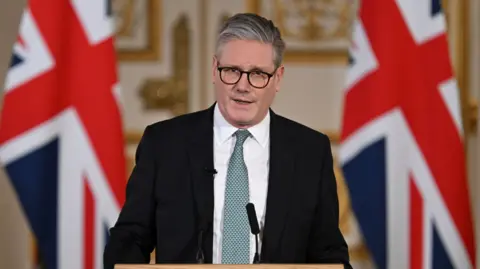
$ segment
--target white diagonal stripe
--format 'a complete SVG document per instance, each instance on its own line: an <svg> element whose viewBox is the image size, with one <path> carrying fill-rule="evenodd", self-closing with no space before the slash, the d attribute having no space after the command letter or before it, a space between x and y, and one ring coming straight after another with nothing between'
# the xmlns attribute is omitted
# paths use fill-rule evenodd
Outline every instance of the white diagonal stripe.
<svg viewBox="0 0 480 269"><path fill-rule="evenodd" d="M462 125L461 109L460 104L461 104L457 85L456 80L452 78L440 84L439 87L440 93L445 104L453 120L461 138L464 136Z"/></svg>

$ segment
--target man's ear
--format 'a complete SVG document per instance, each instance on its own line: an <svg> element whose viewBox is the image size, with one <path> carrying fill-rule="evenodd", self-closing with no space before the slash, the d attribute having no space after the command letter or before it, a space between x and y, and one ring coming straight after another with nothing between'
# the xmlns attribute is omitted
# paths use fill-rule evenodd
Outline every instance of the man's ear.
<svg viewBox="0 0 480 269"><path fill-rule="evenodd" d="M276 83L275 84L275 89L277 93L280 90L281 82L283 78L284 72L284 67L282 64L277 70L275 75L274 78Z"/></svg>
<svg viewBox="0 0 480 269"><path fill-rule="evenodd" d="M217 68L217 60L215 56L213 57L212 58L212 81L213 85L215 83L215 79Z"/></svg>

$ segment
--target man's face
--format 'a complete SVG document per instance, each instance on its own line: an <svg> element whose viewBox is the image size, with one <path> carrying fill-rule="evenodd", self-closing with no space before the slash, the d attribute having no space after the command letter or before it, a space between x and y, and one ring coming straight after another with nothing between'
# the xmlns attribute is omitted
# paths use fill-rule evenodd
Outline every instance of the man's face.
<svg viewBox="0 0 480 269"><path fill-rule="evenodd" d="M224 45L218 59L214 57L212 68L213 81L215 88L216 99L220 110L229 123L239 128L246 128L260 122L266 115L274 99L275 95L279 90L284 68L282 66L275 70L273 59L273 47L269 44L265 44L257 41L237 40L228 42ZM251 71L250 76L246 73L240 73L243 71ZM220 72L217 68L224 69Z"/></svg>

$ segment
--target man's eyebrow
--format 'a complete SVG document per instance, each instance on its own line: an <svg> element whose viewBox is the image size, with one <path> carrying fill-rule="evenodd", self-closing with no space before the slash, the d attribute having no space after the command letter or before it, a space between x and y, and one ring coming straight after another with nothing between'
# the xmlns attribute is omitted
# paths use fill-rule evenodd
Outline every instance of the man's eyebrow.
<svg viewBox="0 0 480 269"><path fill-rule="evenodd" d="M267 72L269 71L265 71L270 68L266 67L256 66L253 66L247 69L245 69L237 65L224 65L224 67L237 68L235 69L250 71L257 71Z"/></svg>

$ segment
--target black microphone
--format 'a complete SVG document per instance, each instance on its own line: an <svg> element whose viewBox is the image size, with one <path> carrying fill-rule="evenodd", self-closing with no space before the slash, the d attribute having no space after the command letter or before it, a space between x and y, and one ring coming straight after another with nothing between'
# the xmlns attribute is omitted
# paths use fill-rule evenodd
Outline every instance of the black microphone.
<svg viewBox="0 0 480 269"><path fill-rule="evenodd" d="M208 227L207 221L204 219L203 218L200 222L198 238L197 245L197 250L196 259L198 264L202 264L206 261L205 260L203 249L203 243L204 235Z"/></svg>
<svg viewBox="0 0 480 269"><path fill-rule="evenodd" d="M203 248L204 238L207 231L209 227L209 223L205 215L206 215L206 210L203 208L198 204L197 203L198 208L197 209L199 214L199 218L200 220L198 234L197 243L197 247L196 260L198 264L202 264L205 262L205 258ZM204 167L205 174L206 173L210 175L213 176L218 172L213 168Z"/></svg>
<svg viewBox="0 0 480 269"><path fill-rule="evenodd" d="M252 234L254 234L256 239L256 249L253 261L254 265L260 263L258 249L258 235L260 231L256 214L255 208L253 204L254 203L248 203L246 206L247 213Z"/></svg>
<svg viewBox="0 0 480 269"><path fill-rule="evenodd" d="M217 170L213 168L204 167L205 172L209 174L213 175L217 174Z"/></svg>

